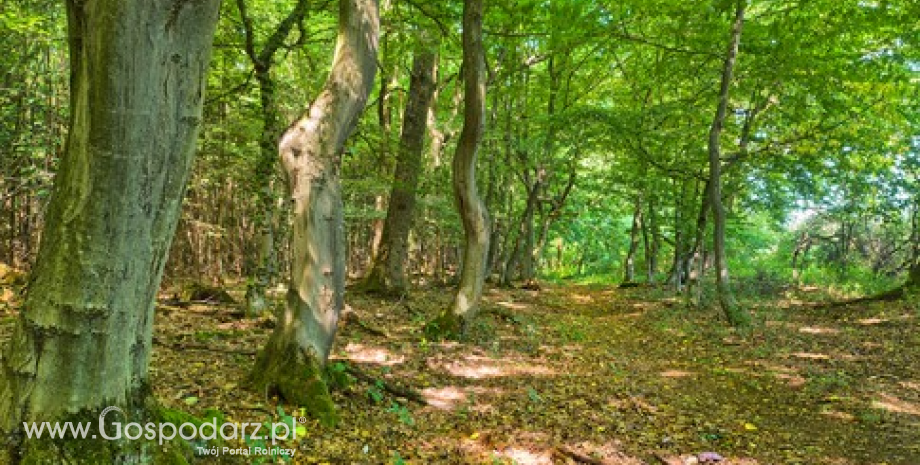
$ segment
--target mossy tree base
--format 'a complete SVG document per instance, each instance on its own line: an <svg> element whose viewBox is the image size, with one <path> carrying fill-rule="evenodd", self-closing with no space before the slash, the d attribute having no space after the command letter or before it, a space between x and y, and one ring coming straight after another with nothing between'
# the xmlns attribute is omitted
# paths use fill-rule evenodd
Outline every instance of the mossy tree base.
<svg viewBox="0 0 920 465"><path fill-rule="evenodd" d="M436 340L440 339L457 340L461 340L466 334L466 330L469 325L469 319L450 311L445 311L436 318L425 325L424 332L430 339Z"/></svg>
<svg viewBox="0 0 920 465"><path fill-rule="evenodd" d="M171 423L177 426L175 412L162 408L151 396L146 396L136 406L122 409L128 413L127 418L121 413L112 411L106 415L107 428L105 434L112 436L118 435L111 426L112 422L120 422L120 439L109 440L102 437L99 430L99 418L102 410L89 410L58 419L58 423L85 424L91 425L85 438L73 438L69 432L67 438L51 438L46 429L41 438L28 438L22 430L7 437L12 441L6 452L9 463L20 465L38 465L58 463L96 465L106 463L121 464L182 465L195 462L193 445L180 437L161 440L142 437L133 440L125 437L125 426L130 423L136 423L141 425ZM187 415L181 418L193 418Z"/></svg>
<svg viewBox="0 0 920 465"><path fill-rule="evenodd" d="M280 337L273 337L264 350L259 353L253 370L250 374L249 381L252 387L261 392L273 391L279 394L285 401L293 406L304 408L308 414L320 421L322 425L333 426L339 421L324 375L323 365L313 352L303 349L293 342L282 341Z"/></svg>
<svg viewBox="0 0 920 465"><path fill-rule="evenodd" d="M408 289L404 286L395 285L389 282L384 275L383 271L378 268L373 268L370 274L351 290L364 294L371 295L394 301L399 300L408 296Z"/></svg>

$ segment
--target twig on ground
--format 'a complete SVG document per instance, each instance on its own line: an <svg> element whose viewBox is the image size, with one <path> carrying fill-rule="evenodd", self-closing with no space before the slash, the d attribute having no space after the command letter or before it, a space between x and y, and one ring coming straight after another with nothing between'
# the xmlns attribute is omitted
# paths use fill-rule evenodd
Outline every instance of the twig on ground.
<svg viewBox="0 0 920 465"><path fill-rule="evenodd" d="M428 405L428 403L420 393L410 388L404 388L390 383L384 380L372 376L351 365L347 365L345 372L362 381L380 386L384 390L396 396L411 400L423 405Z"/></svg>
<svg viewBox="0 0 920 465"><path fill-rule="evenodd" d="M168 342L155 337L152 342L157 345L175 350L199 350L226 353L246 355L250 356L254 356L258 353L253 350L214 346L206 344L174 342L175 343Z"/></svg>

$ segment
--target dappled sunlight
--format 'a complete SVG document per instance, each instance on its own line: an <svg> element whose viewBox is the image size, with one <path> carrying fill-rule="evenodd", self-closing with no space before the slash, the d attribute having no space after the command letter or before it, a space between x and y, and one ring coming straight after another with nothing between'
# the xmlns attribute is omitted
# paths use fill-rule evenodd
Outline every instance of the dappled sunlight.
<svg viewBox="0 0 920 465"><path fill-rule="evenodd" d="M479 386L465 387L450 385L451 386L425 388L421 392L427 403L431 406L437 409L450 411L462 407L470 408L475 411L484 412L494 411L494 407L490 404L484 403L479 401L485 396L490 396L495 397L503 395L504 391L498 388L492 388Z"/></svg>
<svg viewBox="0 0 920 465"><path fill-rule="evenodd" d="M801 388L807 383L807 379L801 376L792 374L780 373L774 373L774 377L784 382L784 384L791 388Z"/></svg>
<svg viewBox="0 0 920 465"><path fill-rule="evenodd" d="M881 393L878 398L872 401L872 407L884 410L893 413L899 413L920 416L920 404L903 400L893 395Z"/></svg>
<svg viewBox="0 0 920 465"><path fill-rule="evenodd" d="M801 333L818 335L825 334L831 334L831 335L840 333L840 329L833 328L814 326L804 326L799 328L799 332Z"/></svg>
<svg viewBox="0 0 920 465"><path fill-rule="evenodd" d="M820 353L800 352L796 352L791 354L791 356L802 359L813 360L830 360L830 356L826 354Z"/></svg>
<svg viewBox="0 0 920 465"><path fill-rule="evenodd" d="M395 355L385 348L366 346L362 344L348 343L344 349L346 356L345 358L353 362L386 366L393 366L399 364L404 363L406 358L404 355Z"/></svg>
<svg viewBox="0 0 920 465"><path fill-rule="evenodd" d="M572 293L569 297L573 300L581 304L594 303L594 299L591 295L578 294Z"/></svg>
<svg viewBox="0 0 920 465"><path fill-rule="evenodd" d="M426 388L421 391L423 396L428 404L438 409L445 410L453 410L462 403L467 400L467 395L459 387L453 386L438 388Z"/></svg>
<svg viewBox="0 0 920 465"><path fill-rule="evenodd" d="M826 417L847 422L851 422L856 420L855 416L849 413L833 410L827 410L819 413Z"/></svg>
<svg viewBox="0 0 920 465"><path fill-rule="evenodd" d="M920 392L920 382L910 381L901 381L899 384L903 387L907 389L909 389Z"/></svg>
<svg viewBox="0 0 920 465"><path fill-rule="evenodd" d="M445 371L453 376L471 379L479 379L514 376L553 376L557 374L555 370L542 365L506 359L494 359L487 357L475 355L469 355L458 361L441 361L429 359L428 364L433 369Z"/></svg>
<svg viewBox="0 0 920 465"><path fill-rule="evenodd" d="M767 370L775 378L790 388L797 389L802 387L807 383L807 379L799 374L800 370L798 368L787 366L762 362L758 362L758 364Z"/></svg>
<svg viewBox="0 0 920 465"><path fill-rule="evenodd" d="M667 370L660 373L661 377L674 379L679 378L684 378L691 377L695 376L695 373L687 371L673 369L671 370Z"/></svg>
<svg viewBox="0 0 920 465"><path fill-rule="evenodd" d="M521 465L552 465L551 453L545 450L541 451L536 451L524 448L508 446L502 450L493 452L495 456L504 458Z"/></svg>
<svg viewBox="0 0 920 465"><path fill-rule="evenodd" d="M636 309L646 312L654 309L658 307L658 304L655 302L634 302L629 305Z"/></svg>
<svg viewBox="0 0 920 465"><path fill-rule="evenodd" d="M510 302L502 301L497 303L497 305L511 310L526 310L530 308L530 305L517 302Z"/></svg>
<svg viewBox="0 0 920 465"><path fill-rule="evenodd" d="M870 326L882 324L890 321L890 319L873 317L874 318L866 318L857 320L857 323L864 326Z"/></svg>

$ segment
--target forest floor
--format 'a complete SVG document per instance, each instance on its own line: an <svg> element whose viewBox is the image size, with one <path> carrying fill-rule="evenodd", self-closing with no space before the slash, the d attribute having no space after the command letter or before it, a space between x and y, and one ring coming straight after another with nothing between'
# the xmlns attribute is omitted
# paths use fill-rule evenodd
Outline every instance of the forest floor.
<svg viewBox="0 0 920 465"><path fill-rule="evenodd" d="M920 464L920 310L906 303L885 303L823 308L807 304L800 294L756 306L754 330L743 337L728 329L716 311L690 308L667 293L655 289L565 285L545 287L539 291L490 289L486 292L482 319L470 341L457 343L428 341L420 328L450 302L449 288L417 290L411 300L395 303L349 293L347 300L355 315L340 332L332 362L332 370L357 370L384 383L356 379L334 392L342 422L331 428L307 421L298 440L279 445L298 448L293 463L429 464L522 464L581 463L614 464L690 464L692 453L716 452L729 464ZM152 385L163 404L201 416L206 409L218 409L234 422L278 421L277 399L242 388L254 351L261 347L271 330L270 320L241 320L230 308L194 305L188 309L159 309L155 336L158 342L152 364ZM385 387L400 386L421 392L426 404L393 396ZM7 340L10 318L3 318L0 340ZM297 407L282 406L286 413L297 416Z"/></svg>

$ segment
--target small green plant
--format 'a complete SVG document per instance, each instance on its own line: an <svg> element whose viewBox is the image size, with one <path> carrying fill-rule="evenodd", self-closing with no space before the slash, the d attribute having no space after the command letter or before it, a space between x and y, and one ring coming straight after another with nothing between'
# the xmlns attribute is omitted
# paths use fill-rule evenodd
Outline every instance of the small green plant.
<svg viewBox="0 0 920 465"><path fill-rule="evenodd" d="M384 395L383 391L384 389L384 385L382 381L378 380L373 385L368 387L367 392L368 397L375 403L380 403L384 399Z"/></svg>
<svg viewBox="0 0 920 465"><path fill-rule="evenodd" d="M538 393L533 387L528 387L527 390L527 395L531 402L536 403L541 403L543 400L541 396Z"/></svg>
<svg viewBox="0 0 920 465"><path fill-rule="evenodd" d="M396 414L400 422L406 425L411 426L415 424L414 418L413 418L411 413L407 407L398 403L393 402L388 410L388 411Z"/></svg>
<svg viewBox="0 0 920 465"><path fill-rule="evenodd" d="M394 465L406 465L407 463L401 456L398 451L394 451L391 460L391 464Z"/></svg>

